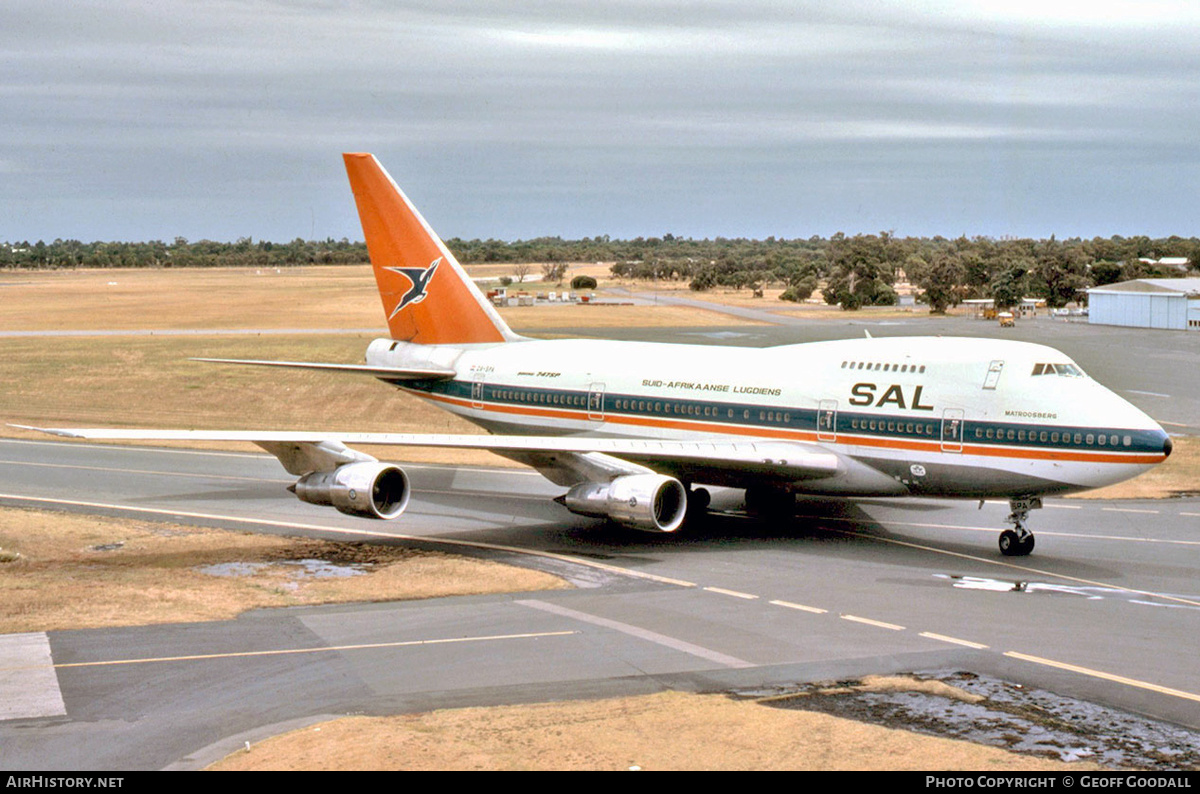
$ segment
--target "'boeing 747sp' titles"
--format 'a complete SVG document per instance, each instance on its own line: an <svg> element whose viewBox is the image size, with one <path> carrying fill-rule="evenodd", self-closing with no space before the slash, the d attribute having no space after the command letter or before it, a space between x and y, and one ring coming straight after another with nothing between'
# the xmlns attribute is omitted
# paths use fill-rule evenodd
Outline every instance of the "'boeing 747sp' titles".
<svg viewBox="0 0 1200 794"><path fill-rule="evenodd" d="M573 513L605 518L642 531L673 532L709 507L708 485L745 489L748 511L784 509L797 495L860 496L1002 497L1011 500L1010 528L1000 533L999 548L1006 555L1028 555L1035 542L1024 521L1045 495L1081 491L1128 479L1165 460L1172 448L1166 432L1145 414L1087 376L1073 361L1051 347L1011 341L949 338L868 338L757 349L593 340L534 340L515 335L475 287L455 258L371 154L344 154L390 334L369 344L364 365L244 360L235 363L323 369L367 374L491 430L491 436L376 433L51 429L57 435L99 439L191 439L252 441L273 454L299 480L289 488L302 500L362 516L391 519L405 511L410 484L403 470L350 447L377 444L486 449L533 467L566 491L557 500Z"/></svg>

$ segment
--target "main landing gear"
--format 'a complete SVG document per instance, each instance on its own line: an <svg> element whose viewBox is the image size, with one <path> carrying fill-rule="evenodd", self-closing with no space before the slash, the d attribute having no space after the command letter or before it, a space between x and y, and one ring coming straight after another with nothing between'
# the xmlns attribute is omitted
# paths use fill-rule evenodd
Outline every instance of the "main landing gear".
<svg viewBox="0 0 1200 794"><path fill-rule="evenodd" d="M711 494L707 489L700 487L694 487L686 483L687 493L687 499L684 529L693 529L702 525L708 517L708 511L711 501Z"/></svg>
<svg viewBox="0 0 1200 794"><path fill-rule="evenodd" d="M793 493L785 490L761 486L755 486L745 489L745 506L746 512L765 517L788 517L794 514L795 510L796 498Z"/></svg>
<svg viewBox="0 0 1200 794"><path fill-rule="evenodd" d="M1010 506L1011 512L1006 521L1013 523L1013 529L1004 531L1000 534L998 543L1001 553L1005 556L1026 556L1033 551L1035 543L1034 535L1025 527L1024 523L1030 510L1042 508L1042 501L1040 497L1010 498Z"/></svg>

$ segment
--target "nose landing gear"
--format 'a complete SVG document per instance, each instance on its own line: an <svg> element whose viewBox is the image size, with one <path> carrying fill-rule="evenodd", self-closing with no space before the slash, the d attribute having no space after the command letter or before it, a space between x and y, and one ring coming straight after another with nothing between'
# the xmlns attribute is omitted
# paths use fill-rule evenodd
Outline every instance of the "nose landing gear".
<svg viewBox="0 0 1200 794"><path fill-rule="evenodd" d="M1013 529L1004 531L1000 534L998 543L1001 553L1005 556L1025 556L1031 553L1034 548L1035 540L1033 533L1028 530L1024 524L1030 510L1042 508L1042 501L1040 497L1010 498L1010 505L1011 513L1006 520L1013 525Z"/></svg>

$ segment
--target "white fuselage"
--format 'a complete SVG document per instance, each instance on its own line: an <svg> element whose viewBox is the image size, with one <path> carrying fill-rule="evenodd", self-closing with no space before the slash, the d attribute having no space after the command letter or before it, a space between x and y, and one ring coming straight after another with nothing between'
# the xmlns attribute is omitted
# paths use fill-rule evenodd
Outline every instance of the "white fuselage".
<svg viewBox="0 0 1200 794"><path fill-rule="evenodd" d="M440 365L455 368L455 379L402 384L403 388L494 432L534 435L577 434L677 439L710 437L783 440L816 444L874 470L856 487L838 483L836 492L978 496L1010 496L1078 491L1128 479L1164 460L1171 446L1164 431L1145 414L1087 376L1062 353L1043 345L990 339L901 337L810 343L761 349L591 340L542 340L463 348L422 346L377 339L368 352L368 364L392 366ZM830 493L821 479L792 485L792 491ZM886 474L887 488L880 488L878 473Z"/></svg>

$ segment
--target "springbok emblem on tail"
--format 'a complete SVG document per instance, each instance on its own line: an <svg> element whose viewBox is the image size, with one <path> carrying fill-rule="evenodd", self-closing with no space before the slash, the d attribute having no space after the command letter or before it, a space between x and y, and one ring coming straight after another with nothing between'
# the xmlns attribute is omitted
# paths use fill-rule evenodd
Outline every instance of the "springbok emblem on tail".
<svg viewBox="0 0 1200 794"><path fill-rule="evenodd" d="M413 268L387 267L383 269L401 274L411 282L411 287L403 296L389 316L389 320L393 318L406 306L413 303L418 303L425 299L427 286L442 259L440 256L427 268Z"/></svg>

